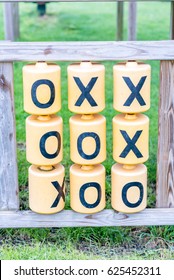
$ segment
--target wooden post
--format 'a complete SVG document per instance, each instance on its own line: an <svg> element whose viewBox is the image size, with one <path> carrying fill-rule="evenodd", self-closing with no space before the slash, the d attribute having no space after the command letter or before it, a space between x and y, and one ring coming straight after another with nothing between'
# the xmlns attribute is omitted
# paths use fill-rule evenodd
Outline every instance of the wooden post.
<svg viewBox="0 0 174 280"><path fill-rule="evenodd" d="M170 34L171 32L170 36L173 41L174 39L174 2L171 2L171 21L170 25L171 29L170 27Z"/></svg>
<svg viewBox="0 0 174 280"><path fill-rule="evenodd" d="M18 39L19 37L19 7L18 3L4 3L4 26L5 40L9 40L14 41Z"/></svg>
<svg viewBox="0 0 174 280"><path fill-rule="evenodd" d="M121 2L118 2L117 5L117 29L116 27L117 33L116 40L118 41L122 41L123 39L123 23L124 11L123 7L124 8L123 4L125 3Z"/></svg>
<svg viewBox="0 0 174 280"><path fill-rule="evenodd" d="M159 126L158 149L157 172L157 207L174 207L174 61L161 61L160 94L159 117Z"/></svg>
<svg viewBox="0 0 174 280"><path fill-rule="evenodd" d="M18 189L17 163L16 154L16 143L15 122L14 107L13 84L13 67L12 63L0 63L0 210L16 210L19 208Z"/></svg>
<svg viewBox="0 0 174 280"><path fill-rule="evenodd" d="M135 2L131 2L129 3L128 20L128 40L131 41L135 41L136 39L137 23L137 3Z"/></svg>

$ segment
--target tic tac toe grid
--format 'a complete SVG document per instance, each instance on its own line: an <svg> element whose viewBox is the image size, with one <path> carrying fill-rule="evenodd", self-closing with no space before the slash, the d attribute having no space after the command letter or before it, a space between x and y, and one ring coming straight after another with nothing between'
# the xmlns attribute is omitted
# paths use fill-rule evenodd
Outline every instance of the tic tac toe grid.
<svg viewBox="0 0 174 280"><path fill-rule="evenodd" d="M151 225L174 225L174 190L173 175L174 163L173 159L174 151L174 135L173 131L174 123L173 105L174 81L174 54L173 41L150 41L142 42L53 42L41 43L37 42L31 43L18 42L14 43L8 42L1 42L0 47L0 81L1 91L0 114L1 118L0 127L0 149L1 153L0 164L0 228L17 227L66 227L89 226L128 226ZM51 215L43 215L28 211L19 211L19 199L17 173L15 121L14 109L13 74L13 62L26 61L24 62L48 61L52 61L56 62L61 61L126 61L129 60L160 60L160 83L159 90L160 94L159 111L159 123L157 169L156 204L156 208L146 209L144 211L134 214L125 214L119 213L111 209L104 210L95 214L83 214L77 213L71 210L64 210L59 213Z"/></svg>

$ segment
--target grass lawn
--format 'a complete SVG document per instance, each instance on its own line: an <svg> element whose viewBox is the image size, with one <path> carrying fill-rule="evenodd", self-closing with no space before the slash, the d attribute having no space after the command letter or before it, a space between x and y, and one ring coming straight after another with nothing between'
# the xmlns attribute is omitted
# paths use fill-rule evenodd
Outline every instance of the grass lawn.
<svg viewBox="0 0 174 280"><path fill-rule="evenodd" d="M174 226L169 226L157 227L120 227L98 228L22 229L16 229L0 230L0 259L124 259L172 259L174 256ZM41 18L37 17L36 4L32 3L20 3L20 41L110 41L115 40L116 28L116 3L51 3L47 4L47 15ZM25 119L27 116L23 109L22 74L22 69L23 63L15 63L14 67L15 71L15 95L16 117L18 152L18 159L20 194L20 209L28 209L28 175L27 175L29 164L26 160L25 151ZM151 2L149 3L138 3L138 40L164 40L169 39L170 11L170 3ZM151 101L151 109L146 113L150 119L150 158L146 164L148 168L148 207L155 207L156 163L157 143L159 77L159 61L150 61L152 68ZM104 163L107 172L106 189L107 208L111 208L110 201L111 188L110 185L110 173L111 167L114 163L112 156L112 118L116 113L112 107L113 95L112 66L117 62L104 62L106 69L106 109L101 113L107 117L107 159ZM69 153L69 118L72 114L68 111L67 98L67 77L66 70L69 63L57 62L61 67L62 71L62 108L59 114L62 116L64 123L64 158L62 162L66 169L67 194L66 197L66 209L70 209L69 202L69 168L71 164ZM3 28L2 3L0 6L0 40L3 40ZM127 2L125 6L124 31L124 39L128 38L126 29L127 17Z"/></svg>

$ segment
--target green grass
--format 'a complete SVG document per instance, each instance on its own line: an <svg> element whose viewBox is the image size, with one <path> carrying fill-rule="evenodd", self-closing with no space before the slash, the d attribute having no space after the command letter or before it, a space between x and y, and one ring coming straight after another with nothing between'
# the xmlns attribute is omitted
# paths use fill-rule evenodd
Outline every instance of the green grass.
<svg viewBox="0 0 174 280"><path fill-rule="evenodd" d="M0 259L119 259L123 258L128 259L172 259L174 256L174 227L170 226L161 227L135 227L83 228L43 229L14 229L0 230ZM106 41L110 41L115 40L116 29L115 25L116 3L49 3L47 6L47 15L42 18L37 17L36 4L32 3L22 3L20 6L20 41ZM27 115L23 109L22 70L23 63L15 63L14 67L15 71L15 101L17 136L18 148L18 163L20 194L20 209L28 209L28 169L29 163L27 163L25 153L25 119ZM138 28L137 32L138 40L162 40L169 39L170 9L170 3L138 3ZM157 143L158 111L159 89L159 61L150 61L152 68L151 101L151 108L147 113L150 119L150 158L146 164L148 168L148 207L155 207L155 201L156 165ZM116 114L112 106L113 98L112 66L117 62L104 62L106 69L106 109L101 113L107 117L107 159L104 163L107 173L106 189L107 203L107 208L111 208L110 201L110 171L114 161L112 157L112 117ZM68 124L69 118L72 114L68 111L67 96L67 77L66 70L69 63L57 62L61 67L62 71L62 109L59 114L63 117L64 125L64 158L62 162L66 169L66 178L68 190L69 174L69 168L71 164L69 153L69 128ZM125 3L124 32L124 39L128 38L126 29L128 5ZM2 4L0 6L0 40L3 40ZM66 201L66 209L70 209L69 202L69 197L67 194Z"/></svg>

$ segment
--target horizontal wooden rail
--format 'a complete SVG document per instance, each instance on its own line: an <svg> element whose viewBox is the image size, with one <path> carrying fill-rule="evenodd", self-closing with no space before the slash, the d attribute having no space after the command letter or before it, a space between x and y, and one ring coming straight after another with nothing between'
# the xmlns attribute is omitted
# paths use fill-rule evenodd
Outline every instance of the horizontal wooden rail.
<svg viewBox="0 0 174 280"><path fill-rule="evenodd" d="M75 212L71 210L64 210L60 213L49 215L45 215L37 214L33 212L29 211L0 211L0 228L32 228L37 227L41 228L46 227L86 227L119 226L136 226L169 225L174 225L174 208L167 209L167 208L160 209L147 209L141 212L134 214L126 214L118 213L113 210L104 210L98 213L94 214L80 214Z"/></svg>
<svg viewBox="0 0 174 280"><path fill-rule="evenodd" d="M136 42L132 41L122 42L0 42L0 62L19 61L41 61L45 60L50 61L73 61L90 60L103 61L126 60L138 60L136 59L145 60L174 60L174 41L140 41Z"/></svg>

